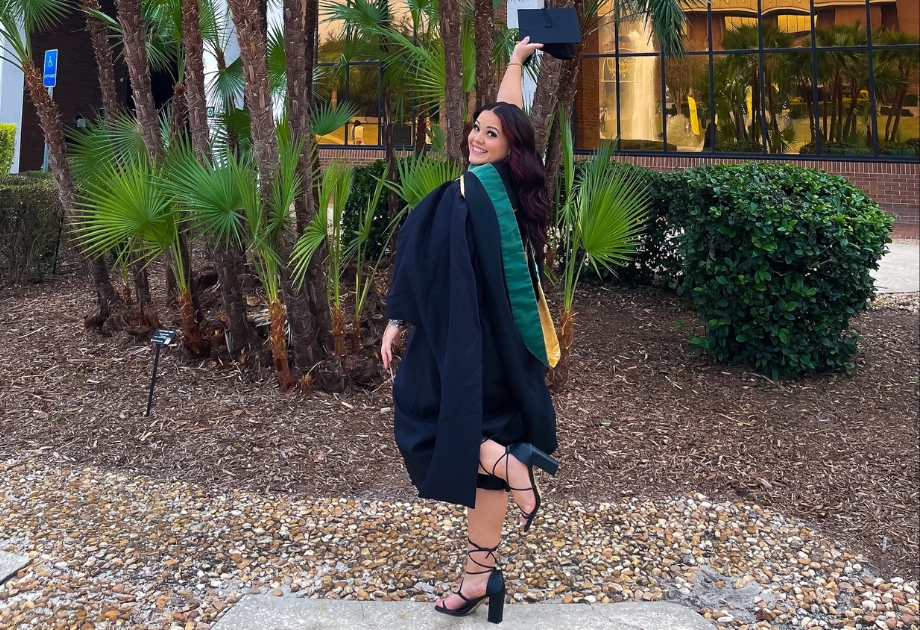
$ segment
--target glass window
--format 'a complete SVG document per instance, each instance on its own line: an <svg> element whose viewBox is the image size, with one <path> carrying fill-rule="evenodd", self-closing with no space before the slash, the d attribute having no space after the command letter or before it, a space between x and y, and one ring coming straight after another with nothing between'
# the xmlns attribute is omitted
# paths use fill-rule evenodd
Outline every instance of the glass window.
<svg viewBox="0 0 920 630"><path fill-rule="evenodd" d="M814 120L812 107L813 99L811 54L807 52L764 55L764 120L766 124L767 152L776 154L785 153L799 153L801 147L813 139Z"/></svg>
<svg viewBox="0 0 920 630"><path fill-rule="evenodd" d="M704 132L710 117L707 105L709 100L708 55L696 54L677 59L666 59L665 64L667 96L667 134L668 150L696 152L702 150L704 142Z"/></svg>
<svg viewBox="0 0 920 630"><path fill-rule="evenodd" d="M818 125L822 135L822 153L832 155L871 155L872 151L868 85L868 58L865 52L844 50L818 52L819 100L819 116Z"/></svg>
<svg viewBox="0 0 920 630"><path fill-rule="evenodd" d="M619 119L621 146L622 150L657 151L663 150L661 81L659 56L643 56L621 57L619 61L619 89L620 99Z"/></svg>
<svg viewBox="0 0 920 630"><path fill-rule="evenodd" d="M721 49L726 50L744 50L757 49L759 46L759 28L755 19L744 18L743 23L740 19L736 21L732 18L726 18L725 27L721 40Z"/></svg>
<svg viewBox="0 0 920 630"><path fill-rule="evenodd" d="M920 155L920 108L918 102L920 91L920 49L893 49L875 53L873 60L873 71L878 115L877 119L879 155L909 157ZM917 38L895 31L878 37L879 43L898 42L904 40L917 42Z"/></svg>
<svg viewBox="0 0 920 630"><path fill-rule="evenodd" d="M377 63L367 63L363 64L350 64L347 99L357 110L359 116L350 125L348 144L363 144L376 145L380 144L379 140L378 97L378 79L379 69Z"/></svg>
<svg viewBox="0 0 920 630"><path fill-rule="evenodd" d="M761 119L758 54L720 54L713 57L713 78L715 97L715 119L716 151L732 153L760 153L762 149Z"/></svg>

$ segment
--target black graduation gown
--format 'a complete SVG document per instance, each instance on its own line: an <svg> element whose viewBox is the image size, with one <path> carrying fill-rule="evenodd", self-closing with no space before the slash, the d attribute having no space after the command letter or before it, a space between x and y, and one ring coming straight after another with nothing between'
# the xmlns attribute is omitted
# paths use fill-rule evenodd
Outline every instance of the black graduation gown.
<svg viewBox="0 0 920 630"><path fill-rule="evenodd" d="M395 438L420 497L474 506L481 439L490 438L502 444L525 441L550 454L556 449L556 416L544 381L545 367L526 347L515 324L505 283L498 219L487 191L477 178L466 174L464 198L458 181L446 183L427 196L410 214L399 233L393 280L387 299L386 317L410 322L413 327L394 382ZM495 165L514 208L518 200L506 164Z"/></svg>

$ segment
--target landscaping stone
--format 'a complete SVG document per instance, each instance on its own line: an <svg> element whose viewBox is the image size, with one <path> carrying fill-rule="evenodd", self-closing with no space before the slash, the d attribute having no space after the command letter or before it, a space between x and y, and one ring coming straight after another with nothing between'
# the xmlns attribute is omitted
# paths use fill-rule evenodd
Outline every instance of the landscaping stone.
<svg viewBox="0 0 920 630"><path fill-rule="evenodd" d="M29 558L24 556L8 553L4 551L0 551L0 585L17 573L16 572L28 564Z"/></svg>

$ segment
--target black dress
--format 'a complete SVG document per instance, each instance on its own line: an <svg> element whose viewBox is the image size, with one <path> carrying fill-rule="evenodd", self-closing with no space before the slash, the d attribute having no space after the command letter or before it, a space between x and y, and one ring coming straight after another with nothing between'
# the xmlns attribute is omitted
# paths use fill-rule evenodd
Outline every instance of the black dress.
<svg viewBox="0 0 920 630"><path fill-rule="evenodd" d="M387 299L387 317L404 320L414 325L394 382L395 438L420 497L474 506L477 485L495 490L505 485L494 477L477 474L481 440L490 438L501 444L525 441L550 454L556 449L555 413L544 380L546 365L526 346L509 297L509 282L526 282L535 305L540 296L533 273L511 279L502 259L502 229L493 200L496 194L506 193L512 207L517 207L517 198L507 165L495 164L498 176L490 179L464 174L464 191L458 181L448 183L435 190L411 212L399 234L393 281Z"/></svg>

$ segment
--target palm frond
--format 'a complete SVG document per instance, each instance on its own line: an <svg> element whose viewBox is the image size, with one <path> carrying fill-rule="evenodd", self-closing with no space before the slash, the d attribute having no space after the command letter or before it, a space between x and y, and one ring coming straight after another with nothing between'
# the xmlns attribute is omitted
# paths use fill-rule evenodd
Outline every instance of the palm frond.
<svg viewBox="0 0 920 630"><path fill-rule="evenodd" d="M106 120L100 119L87 122L86 128L70 128L67 133L69 142L68 151L69 161L75 177L82 185L109 176L113 166L125 167L133 163L147 160L146 148L136 119L126 111L120 111Z"/></svg>
<svg viewBox="0 0 920 630"><path fill-rule="evenodd" d="M98 256L113 249L120 249L123 259L131 255L146 265L168 249L176 239L178 227L176 214L163 190L155 181L154 168L146 161L136 161L125 166L113 165L109 176L88 183L75 217L75 233L80 247L88 256Z"/></svg>
<svg viewBox="0 0 920 630"><path fill-rule="evenodd" d="M419 156L415 155L397 160L397 166L399 175L398 182L394 183L387 182L387 186L406 202L409 211L415 208L428 194L439 186L460 176L464 169L452 161L439 159L429 155Z"/></svg>
<svg viewBox="0 0 920 630"><path fill-rule="evenodd" d="M343 102L334 107L330 103L321 102L314 104L311 114L310 121L311 129L314 137L329 135L346 124L359 113L356 105L349 102Z"/></svg>
<svg viewBox="0 0 920 630"><path fill-rule="evenodd" d="M226 155L226 162L221 165L202 164L197 160L193 149L187 141L178 146L170 148L164 163L164 174L158 181L165 193L171 197L176 205L189 219L193 228L206 239L220 247L228 247L233 244L243 246L247 238L247 225L243 212L243 198L238 184L240 177L251 173L251 179L255 179L254 171L245 169L239 158L231 153Z"/></svg>

